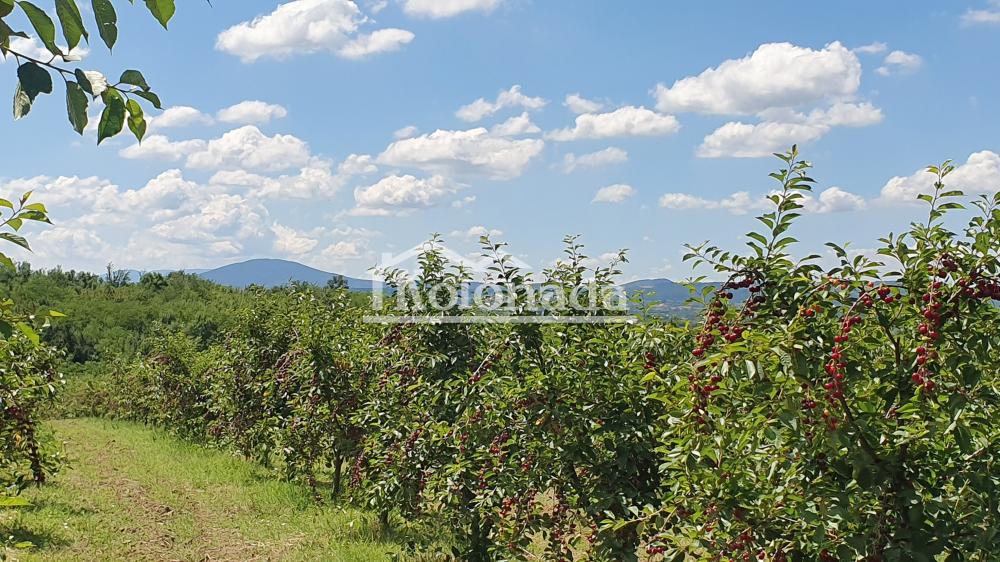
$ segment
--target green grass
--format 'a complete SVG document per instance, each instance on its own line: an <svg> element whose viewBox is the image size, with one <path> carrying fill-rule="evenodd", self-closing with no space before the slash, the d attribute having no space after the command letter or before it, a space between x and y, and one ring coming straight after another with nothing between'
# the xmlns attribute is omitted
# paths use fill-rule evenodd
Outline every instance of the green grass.
<svg viewBox="0 0 1000 562"><path fill-rule="evenodd" d="M305 487L275 480L262 468L226 453L185 443L162 432L134 424L90 419L51 421L51 427L65 444L71 465L46 485L23 494L34 506L20 510L0 512L0 536L30 541L37 546L29 551L9 551L13 560L35 561L112 560L288 560L369 561L386 560L401 548L392 539L383 539L375 515L339 505L316 505Z"/></svg>

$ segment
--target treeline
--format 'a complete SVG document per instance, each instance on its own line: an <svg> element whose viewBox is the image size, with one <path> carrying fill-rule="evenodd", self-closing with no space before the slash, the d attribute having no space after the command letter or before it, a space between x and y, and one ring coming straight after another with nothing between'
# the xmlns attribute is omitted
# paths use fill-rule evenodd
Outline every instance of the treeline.
<svg viewBox="0 0 1000 562"><path fill-rule="evenodd" d="M181 332L190 335L203 347L210 345L232 320L232 310L238 307L242 297L239 292L182 272L175 272L168 275L147 274L135 283L124 283L91 273L58 269L32 270L28 264L20 264L15 271L0 270L0 294L8 295L22 311L55 310L64 315L51 323L41 334L43 341L61 350L69 363L79 365L125 356L129 357L148 353L156 334Z"/></svg>

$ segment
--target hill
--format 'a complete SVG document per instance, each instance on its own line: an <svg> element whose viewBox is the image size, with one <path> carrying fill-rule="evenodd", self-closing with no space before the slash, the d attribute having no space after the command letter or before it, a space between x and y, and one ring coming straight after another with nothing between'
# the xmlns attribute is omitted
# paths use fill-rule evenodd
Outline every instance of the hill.
<svg viewBox="0 0 1000 562"><path fill-rule="evenodd" d="M239 288L255 284L267 287L286 285L292 282L300 282L323 286L336 275L292 261L277 259L253 259L246 261L227 265L200 273L201 277L219 284ZM364 291L371 290L372 284L370 280L345 277L349 289Z"/></svg>

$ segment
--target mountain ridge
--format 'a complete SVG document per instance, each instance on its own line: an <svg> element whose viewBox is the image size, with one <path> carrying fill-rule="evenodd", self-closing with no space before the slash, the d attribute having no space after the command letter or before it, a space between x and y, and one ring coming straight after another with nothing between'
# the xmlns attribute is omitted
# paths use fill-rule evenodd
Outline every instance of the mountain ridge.
<svg viewBox="0 0 1000 562"><path fill-rule="evenodd" d="M297 282L323 286L332 278L339 276L345 279L350 290L361 291L371 291L373 281L321 270L295 261L275 258L255 258L208 269L195 269L177 270L187 272L222 285L238 288L245 288L251 285L275 287ZM662 306L669 308L685 307L685 302L692 296L685 284L665 278L652 278L632 281L621 285L631 294L640 294L642 301L655 307ZM129 270L132 275L132 282L137 282L144 273L156 273L167 274L171 270L160 270L144 272ZM696 283L697 289L714 285L711 283Z"/></svg>

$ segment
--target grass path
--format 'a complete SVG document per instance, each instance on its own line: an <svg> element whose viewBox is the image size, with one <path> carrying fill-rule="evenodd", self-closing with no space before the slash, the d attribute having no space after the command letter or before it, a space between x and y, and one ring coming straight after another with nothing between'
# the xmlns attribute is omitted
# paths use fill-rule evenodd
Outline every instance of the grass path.
<svg viewBox="0 0 1000 562"><path fill-rule="evenodd" d="M23 510L0 512L0 534L33 542L37 547L29 551L10 552L13 560L36 561L223 561L280 560L325 561L385 561L399 546L380 540L375 516L354 509L315 505L303 487L274 480L263 469L222 452L183 443L161 432L133 424L101 420L81 419L53 421L50 425L65 444L71 465L46 486L24 494L34 506Z"/></svg>

